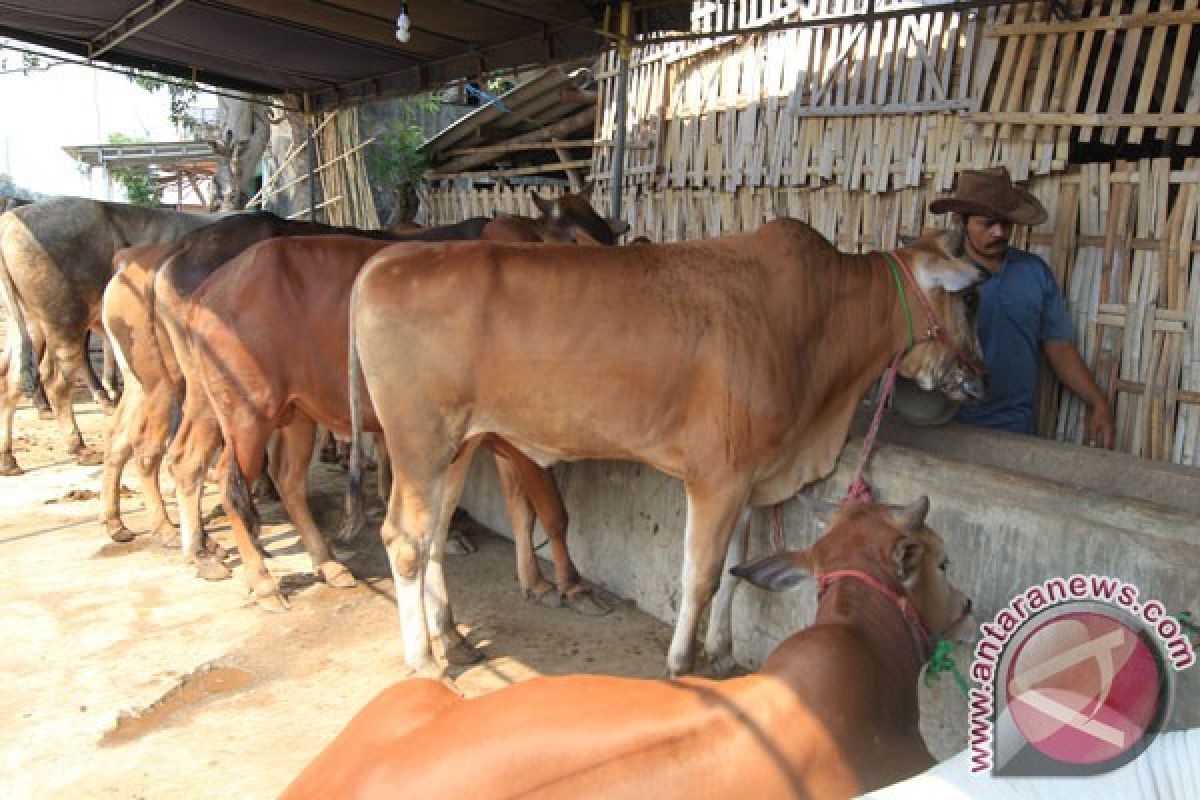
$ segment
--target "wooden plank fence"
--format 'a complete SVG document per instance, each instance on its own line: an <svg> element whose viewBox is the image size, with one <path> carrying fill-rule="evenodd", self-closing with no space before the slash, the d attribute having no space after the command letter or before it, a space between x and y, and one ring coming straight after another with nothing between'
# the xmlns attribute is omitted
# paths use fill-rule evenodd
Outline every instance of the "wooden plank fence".
<svg viewBox="0 0 1200 800"><path fill-rule="evenodd" d="M1200 0L1073 0L1057 4L1069 18L1049 18L1051 4L1039 2L972 8L882 0L764 0L749 2L697 2L693 30L713 37L652 44L636 49L630 77L626 186L731 190L746 186L840 186L878 192L932 183L945 190L961 168L1003 164L1019 179L1062 171L1067 165L1071 140L1136 143L1150 137L1190 145L1200 118L1200 72L1189 52L1200 11ZM598 64L601 109L596 121L593 174L603 187L611 174L611 143L615 134L616 53L610 51ZM734 24L755 32L727 34Z"/></svg>

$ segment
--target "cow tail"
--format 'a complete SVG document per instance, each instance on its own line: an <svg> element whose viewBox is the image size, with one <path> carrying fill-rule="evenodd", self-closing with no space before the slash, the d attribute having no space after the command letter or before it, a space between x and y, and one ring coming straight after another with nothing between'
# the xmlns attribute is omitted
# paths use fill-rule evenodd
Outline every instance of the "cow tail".
<svg viewBox="0 0 1200 800"><path fill-rule="evenodd" d="M354 321L358 290L357 284L351 294L349 319L348 368L348 388L351 422L351 431L348 482L346 492L342 525L335 535L337 541L344 543L354 540L365 526L364 501L362 487L362 415L361 411L362 391L361 364L358 356L357 337Z"/></svg>
<svg viewBox="0 0 1200 800"><path fill-rule="evenodd" d="M14 283L0 250L0 286L3 290L5 304L8 309L10 322L15 326L18 339L18 352L9 354L10 359L15 357L20 371L20 389L26 397L33 398L39 387L39 380L33 352L32 342Z"/></svg>
<svg viewBox="0 0 1200 800"><path fill-rule="evenodd" d="M258 537L261 527L261 519L252 498L246 481L234 452L227 452L226 456L228 463L227 486L226 497L232 508L226 511L236 514L251 536Z"/></svg>

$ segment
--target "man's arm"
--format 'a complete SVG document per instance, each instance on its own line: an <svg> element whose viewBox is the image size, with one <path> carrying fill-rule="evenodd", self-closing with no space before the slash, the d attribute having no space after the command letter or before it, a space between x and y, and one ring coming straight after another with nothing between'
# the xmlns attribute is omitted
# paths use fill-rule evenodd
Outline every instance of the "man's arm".
<svg viewBox="0 0 1200 800"><path fill-rule="evenodd" d="M1074 343L1066 339L1046 340L1043 345L1046 356L1054 372L1060 381L1083 400L1089 409L1088 426L1088 445L1111 448L1114 440L1114 420L1105 397L1096 384Z"/></svg>

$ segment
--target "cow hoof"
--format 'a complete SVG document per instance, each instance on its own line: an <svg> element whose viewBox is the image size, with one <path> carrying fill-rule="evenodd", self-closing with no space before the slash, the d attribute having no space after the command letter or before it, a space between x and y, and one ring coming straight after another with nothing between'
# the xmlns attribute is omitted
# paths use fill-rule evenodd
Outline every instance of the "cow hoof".
<svg viewBox="0 0 1200 800"><path fill-rule="evenodd" d="M273 613L282 613L290 610L290 605L282 595L277 590L269 594L261 594L256 591L254 594L255 601L260 609Z"/></svg>
<svg viewBox="0 0 1200 800"><path fill-rule="evenodd" d="M446 543L446 553L450 555L469 555L474 553L478 550L467 538L466 536L459 531L451 530Z"/></svg>
<svg viewBox="0 0 1200 800"><path fill-rule="evenodd" d="M708 659L704 668L704 673L706 677L720 680L732 677L738 671L739 666L730 652L712 659Z"/></svg>
<svg viewBox="0 0 1200 800"><path fill-rule="evenodd" d="M613 608L598 597L593 587L587 586L580 586L560 595L559 601L560 607L565 607L580 615L597 617L606 615L612 612Z"/></svg>
<svg viewBox="0 0 1200 800"><path fill-rule="evenodd" d="M484 659L485 655L482 650L477 648L460 635L453 644L446 648L446 659L451 666L468 666L479 662Z"/></svg>
<svg viewBox="0 0 1200 800"><path fill-rule="evenodd" d="M450 680L446 673L446 667L434 661L430 661L418 667L410 668L411 675L409 677L417 679L428 679L443 682Z"/></svg>
<svg viewBox="0 0 1200 800"><path fill-rule="evenodd" d="M206 552L210 554L215 558L220 559L224 559L230 553L214 538L205 534L203 545Z"/></svg>
<svg viewBox="0 0 1200 800"><path fill-rule="evenodd" d="M135 534L131 531L123 524L117 522L116 526L108 528L108 533L112 541L119 543L127 543L131 541L135 538Z"/></svg>
<svg viewBox="0 0 1200 800"><path fill-rule="evenodd" d="M175 547L179 546L180 536L178 529L169 522L161 522L152 528L151 533L159 542L163 547ZM173 542L173 544L166 544L169 542Z"/></svg>
<svg viewBox="0 0 1200 800"><path fill-rule="evenodd" d="M87 447L83 447L74 453L78 464L84 466L93 466L103 464L103 454L96 450Z"/></svg>
<svg viewBox="0 0 1200 800"><path fill-rule="evenodd" d="M0 454L0 476L16 476L24 474L24 470L20 467L11 453Z"/></svg>
<svg viewBox="0 0 1200 800"><path fill-rule="evenodd" d="M332 587L344 589L352 588L357 585L356 579L346 566L336 561L329 561L320 565L317 570L318 574L325 583Z"/></svg>
<svg viewBox="0 0 1200 800"><path fill-rule="evenodd" d="M229 579L232 575L231 570L219 560L213 557L199 556L195 560L196 572L196 576L206 581L214 582Z"/></svg>
<svg viewBox="0 0 1200 800"><path fill-rule="evenodd" d="M526 600L544 608L555 608L559 606L559 597L556 587L552 584L543 580L536 588L524 590L524 595Z"/></svg>

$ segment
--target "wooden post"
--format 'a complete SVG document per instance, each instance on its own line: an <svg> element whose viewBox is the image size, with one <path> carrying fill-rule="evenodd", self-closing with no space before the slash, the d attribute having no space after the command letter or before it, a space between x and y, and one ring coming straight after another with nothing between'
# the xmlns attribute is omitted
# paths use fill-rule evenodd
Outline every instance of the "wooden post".
<svg viewBox="0 0 1200 800"><path fill-rule="evenodd" d="M313 127L313 116L311 108L311 100L309 94L304 95L305 114L306 146L307 151L309 204L309 222L316 222L317 203L316 196L316 165L317 161Z"/></svg>
<svg viewBox="0 0 1200 800"><path fill-rule="evenodd" d="M627 99L631 53L631 0L622 0L620 18L619 71L616 98L614 142L612 167L611 204L611 217L616 220L621 218L627 119Z"/></svg>

